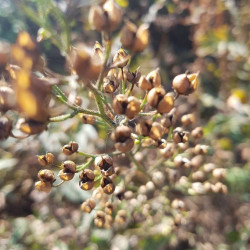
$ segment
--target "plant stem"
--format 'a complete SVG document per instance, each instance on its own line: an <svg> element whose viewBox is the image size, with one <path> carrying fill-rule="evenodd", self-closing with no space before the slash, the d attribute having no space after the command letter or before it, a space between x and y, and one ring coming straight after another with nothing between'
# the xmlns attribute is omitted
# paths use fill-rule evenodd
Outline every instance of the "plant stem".
<svg viewBox="0 0 250 250"><path fill-rule="evenodd" d="M95 158L92 158L91 160L86 163L82 165L77 166L77 172L79 172L83 170L89 166L93 163Z"/></svg>
<svg viewBox="0 0 250 250"><path fill-rule="evenodd" d="M126 84L124 76L123 68L121 68L122 78L122 94L125 94Z"/></svg>
<svg viewBox="0 0 250 250"><path fill-rule="evenodd" d="M78 154L89 158L95 158L99 155L89 154L84 152L78 151L77 152Z"/></svg>
<svg viewBox="0 0 250 250"><path fill-rule="evenodd" d="M145 106L147 102L147 99L148 93L147 91L142 102L140 106L140 111L143 110L143 109Z"/></svg>

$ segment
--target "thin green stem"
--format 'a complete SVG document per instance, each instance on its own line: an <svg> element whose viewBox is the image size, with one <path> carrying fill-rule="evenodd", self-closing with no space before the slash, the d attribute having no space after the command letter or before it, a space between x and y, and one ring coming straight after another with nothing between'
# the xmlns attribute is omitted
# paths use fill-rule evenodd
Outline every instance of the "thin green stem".
<svg viewBox="0 0 250 250"><path fill-rule="evenodd" d="M122 78L122 94L125 94L126 86L126 82L125 81L123 68L121 68Z"/></svg>
<svg viewBox="0 0 250 250"><path fill-rule="evenodd" d="M147 102L148 91L145 95L143 100L140 106L140 110L144 110L143 109L145 106Z"/></svg>
<svg viewBox="0 0 250 250"><path fill-rule="evenodd" d="M78 165L77 168L77 172L79 172L90 166L94 161L95 158L92 158L91 160L82 165Z"/></svg>
<svg viewBox="0 0 250 250"><path fill-rule="evenodd" d="M49 122L60 122L68 119L73 117L78 114L78 111L74 111L74 112L67 114L54 117L49 118Z"/></svg>
<svg viewBox="0 0 250 250"><path fill-rule="evenodd" d="M98 155L86 153L85 152L77 151L78 154L82 156L84 156L88 158L96 158Z"/></svg>

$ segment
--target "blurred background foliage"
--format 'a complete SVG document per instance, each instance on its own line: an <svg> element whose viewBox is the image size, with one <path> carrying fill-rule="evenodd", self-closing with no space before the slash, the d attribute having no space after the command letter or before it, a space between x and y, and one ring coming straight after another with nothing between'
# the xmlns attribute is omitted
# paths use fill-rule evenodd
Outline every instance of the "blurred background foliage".
<svg viewBox="0 0 250 250"><path fill-rule="evenodd" d="M0 152L0 243L1 249L137 249L249 249L250 239L250 204L250 105L250 2L246 0L146 0L138 1L119 0L115 1L125 10L125 17L136 23L146 22L150 24L151 43L149 48L140 55L135 55L132 64L132 68L140 66L143 73L160 66L165 88L170 89L173 76L187 71L193 72L200 71L201 79L198 93L193 95L194 99L183 105L179 113L185 113L189 107L194 109L205 131L206 141L214 148L213 161L228 170L226 179L230 192L226 195L187 197L187 203L194 204L189 207L193 212L194 237L195 241L192 248L182 237L186 229L175 234L169 234L167 225L165 235L159 234L156 228L153 234L147 233L148 229L138 227L119 230L108 229L102 230L93 228L91 215L83 215L78 207L82 201L88 198L88 194L77 189L77 181L61 187L49 195L36 192L33 187L39 167L34 156L49 151L57 153L63 144L73 139L77 140L81 148L91 151L99 142L101 148L103 142L98 140L98 133L89 125L77 126L74 119L67 121L60 125L54 123L49 130L40 135L20 141L9 139L1 143ZM89 5L99 1L81 0L0 0L0 38L14 44L18 33L22 30L26 30L34 37L41 35L44 39L40 44L40 50L44 55L48 67L54 71L65 74L65 53L70 43L74 44L80 41L91 44L100 39L100 35L90 29L87 19ZM114 46L119 46L118 31L114 36Z"/></svg>

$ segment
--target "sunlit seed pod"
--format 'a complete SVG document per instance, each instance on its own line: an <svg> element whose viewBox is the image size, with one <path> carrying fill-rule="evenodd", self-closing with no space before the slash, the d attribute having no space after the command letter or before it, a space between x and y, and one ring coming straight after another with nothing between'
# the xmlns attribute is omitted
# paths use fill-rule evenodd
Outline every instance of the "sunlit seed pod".
<svg viewBox="0 0 250 250"><path fill-rule="evenodd" d="M0 140L4 140L8 138L10 136L12 128L12 121L8 118L4 116L0 117Z"/></svg>
<svg viewBox="0 0 250 250"><path fill-rule="evenodd" d="M111 228L111 227L113 223L113 219L111 215L107 214L105 216L105 222L104 227L107 228Z"/></svg>
<svg viewBox="0 0 250 250"><path fill-rule="evenodd" d="M36 190L48 193L51 191L52 187L52 183L51 182L47 182L39 181L35 183L35 188Z"/></svg>
<svg viewBox="0 0 250 250"><path fill-rule="evenodd" d="M109 215L112 215L113 211L114 208L112 203L111 202L107 202L105 205L105 213Z"/></svg>
<svg viewBox="0 0 250 250"><path fill-rule="evenodd" d="M130 72L128 69L125 74L126 74L126 77L127 81L131 82L132 84L136 84L138 83L141 76L141 73L139 71L140 67L138 67L134 72Z"/></svg>
<svg viewBox="0 0 250 250"><path fill-rule="evenodd" d="M188 114L184 115L181 117L181 121L184 126L187 126L193 124L195 122L195 118L194 114Z"/></svg>
<svg viewBox="0 0 250 250"><path fill-rule="evenodd" d="M203 128L201 127L196 127L195 129L191 131L191 136L196 139L198 139L202 138L203 134Z"/></svg>
<svg viewBox="0 0 250 250"><path fill-rule="evenodd" d="M164 185L165 179L165 178L164 174L160 171L157 171L153 173L152 176L152 180L156 186L160 187Z"/></svg>
<svg viewBox="0 0 250 250"><path fill-rule="evenodd" d="M98 211L95 215L94 220L94 224L98 227L100 228L104 226L105 222L105 215L103 211Z"/></svg>
<svg viewBox="0 0 250 250"><path fill-rule="evenodd" d="M153 88L152 84L147 80L145 75L142 75L139 80L138 83L139 88L141 88L143 90L149 90Z"/></svg>
<svg viewBox="0 0 250 250"><path fill-rule="evenodd" d="M189 137L189 132L185 131L180 127L177 127L173 132L173 139L175 143L184 143L188 141Z"/></svg>
<svg viewBox="0 0 250 250"><path fill-rule="evenodd" d="M46 156L44 155L38 155L37 158L38 162L42 167L46 167L48 164L47 159L46 161Z"/></svg>
<svg viewBox="0 0 250 250"><path fill-rule="evenodd" d="M113 59L113 62L116 67L121 68L125 67L127 64L130 58L124 49L120 48L116 53Z"/></svg>
<svg viewBox="0 0 250 250"><path fill-rule="evenodd" d="M76 173L67 172L64 170L60 170L58 174L59 178L64 181L69 181L73 179L75 174Z"/></svg>
<svg viewBox="0 0 250 250"><path fill-rule="evenodd" d="M154 70L149 73L146 78L149 83L150 83L152 87L151 88L157 87L161 87L161 78L159 72L159 68L158 68Z"/></svg>
<svg viewBox="0 0 250 250"><path fill-rule="evenodd" d="M90 24L95 30L100 31L104 30L107 23L107 17L104 12L102 8L101 7L97 5L93 5L90 9L89 13L88 20Z"/></svg>
<svg viewBox="0 0 250 250"><path fill-rule="evenodd" d="M0 86L0 111L5 112L9 110L14 109L16 105L16 98L14 90L12 88L5 86Z"/></svg>
<svg viewBox="0 0 250 250"><path fill-rule="evenodd" d="M54 162L55 157L54 156L52 153L48 152L47 154L46 152L45 158L46 156L46 160L48 164L53 164Z"/></svg>
<svg viewBox="0 0 250 250"><path fill-rule="evenodd" d="M102 175L106 176L110 176L114 174L114 172L113 159L108 155L101 155L103 156L99 156L95 158L95 166L100 168Z"/></svg>
<svg viewBox="0 0 250 250"><path fill-rule="evenodd" d="M153 122L152 125L149 135L152 139L156 140L160 140L164 133L164 129L162 125L158 122Z"/></svg>
<svg viewBox="0 0 250 250"><path fill-rule="evenodd" d="M17 124L17 128L18 126L21 132L31 135L38 134L42 132L47 129L47 123L43 123L30 120L20 119L19 119Z"/></svg>
<svg viewBox="0 0 250 250"><path fill-rule="evenodd" d="M211 183L206 181L206 182L203 183L204 189L205 189L207 193L212 191L212 184Z"/></svg>
<svg viewBox="0 0 250 250"><path fill-rule="evenodd" d="M150 90L147 97L147 101L151 107L152 106L153 108L157 108L157 107L160 101L164 96L165 94L165 90L163 88L157 87L158 88L154 88Z"/></svg>
<svg viewBox="0 0 250 250"><path fill-rule="evenodd" d="M103 6L104 14L108 17L107 24L106 26L109 31L112 31L116 29L121 22L122 18L122 14L123 14L121 9L113 0L109 0L105 2Z"/></svg>
<svg viewBox="0 0 250 250"><path fill-rule="evenodd" d="M202 165L204 161L204 157L201 155L196 155L198 156L194 156L191 160L191 165L193 169L199 169Z"/></svg>
<svg viewBox="0 0 250 250"><path fill-rule="evenodd" d="M185 205L183 201L179 199L175 199L171 202L171 206L173 209L180 210L184 210L185 209Z"/></svg>
<svg viewBox="0 0 250 250"><path fill-rule="evenodd" d="M181 156L182 155L177 155L174 159L174 163L177 168L186 167L184 168L189 168L190 166L190 160L186 158Z"/></svg>
<svg viewBox="0 0 250 250"><path fill-rule="evenodd" d="M212 172L216 167L217 166L213 163L208 163L203 165L205 166L203 167L205 172L208 173Z"/></svg>
<svg viewBox="0 0 250 250"><path fill-rule="evenodd" d="M78 143L74 141L71 141L71 142L63 147L63 150L62 150L65 155L70 155L78 151Z"/></svg>
<svg viewBox="0 0 250 250"><path fill-rule="evenodd" d="M126 200L130 200L130 199L134 198L134 193L130 190L129 190L124 193L124 197Z"/></svg>
<svg viewBox="0 0 250 250"><path fill-rule="evenodd" d="M95 176L93 171L89 169L84 169L81 173L79 177L80 177L80 180L79 185L81 189L85 190L89 190L93 188L94 184L94 182Z"/></svg>
<svg viewBox="0 0 250 250"><path fill-rule="evenodd" d="M108 177L103 177L101 180L100 184L104 192L104 193L108 194L112 194L114 192L115 188L115 186L111 179Z"/></svg>
<svg viewBox="0 0 250 250"><path fill-rule="evenodd" d="M114 99L112 105L115 113L118 114L125 114L128 103L128 99L126 95L122 94L117 95Z"/></svg>
<svg viewBox="0 0 250 250"><path fill-rule="evenodd" d="M103 81L103 86L104 92L110 94L114 93L119 86L120 84L120 82L116 77L112 76L108 76L110 77L105 77Z"/></svg>
<svg viewBox="0 0 250 250"><path fill-rule="evenodd" d="M204 172L199 170L200 171L193 172L192 175L192 180L195 181L203 181L205 178Z"/></svg>
<svg viewBox="0 0 250 250"><path fill-rule="evenodd" d="M90 213L93 209L92 210L90 206L87 202L83 202L81 205L81 210L86 213Z"/></svg>
<svg viewBox="0 0 250 250"><path fill-rule="evenodd" d="M125 223L127 219L127 214L125 210L119 210L115 218L115 222L121 225Z"/></svg>
<svg viewBox="0 0 250 250"><path fill-rule="evenodd" d="M171 95L170 97L168 94L164 96L159 102L157 106L157 111L162 114L167 113L168 113L173 109L174 105L174 99Z"/></svg>
<svg viewBox="0 0 250 250"><path fill-rule="evenodd" d="M134 145L134 140L132 138L128 138L126 141L122 142L116 142L115 145L114 145L117 150L121 152L126 153L132 150L132 149Z"/></svg>
<svg viewBox="0 0 250 250"><path fill-rule="evenodd" d="M120 40L122 44L123 47L130 50L133 50L135 40L137 29L136 25L128 21L126 21L124 26L123 27L121 31L121 36Z"/></svg>
<svg viewBox="0 0 250 250"><path fill-rule="evenodd" d="M152 125L152 120L146 119L148 120L144 119L146 120L140 120L138 124L136 126L136 132L140 135L144 136L148 136L150 132Z"/></svg>
<svg viewBox="0 0 250 250"><path fill-rule="evenodd" d="M149 25L147 24L143 24L141 25L140 25L136 33L135 41L134 42L133 51L138 52L143 52L141 51L145 50L149 43Z"/></svg>
<svg viewBox="0 0 250 250"><path fill-rule="evenodd" d="M141 102L135 97L134 96L130 96L129 98L128 96L128 104L126 109L125 114L129 119L133 119L139 112L140 110L140 106Z"/></svg>
<svg viewBox="0 0 250 250"><path fill-rule="evenodd" d="M51 184L56 180L54 175L53 171L52 171L48 169L43 169L39 171L38 174L38 178L43 182L50 182Z"/></svg>
<svg viewBox="0 0 250 250"><path fill-rule="evenodd" d="M161 149L160 151L163 156L168 159L169 158L173 156L175 149L175 145L172 143L168 143L165 148Z"/></svg>
<svg viewBox="0 0 250 250"><path fill-rule="evenodd" d="M224 179L226 176L226 169L222 168L215 168L212 172L213 177L217 179Z"/></svg>
<svg viewBox="0 0 250 250"><path fill-rule="evenodd" d="M125 193L124 187L118 186L116 186L115 191L114 193L116 197L120 200L123 200L124 196L124 191Z"/></svg>
<svg viewBox="0 0 250 250"><path fill-rule="evenodd" d="M86 114L84 114L81 116L81 120L83 124L94 124L95 122L95 116Z"/></svg>

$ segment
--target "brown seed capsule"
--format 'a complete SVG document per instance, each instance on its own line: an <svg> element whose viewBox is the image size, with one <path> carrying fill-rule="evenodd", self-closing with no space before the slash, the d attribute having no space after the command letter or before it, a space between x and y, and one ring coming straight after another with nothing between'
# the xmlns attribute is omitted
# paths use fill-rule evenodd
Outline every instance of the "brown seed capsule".
<svg viewBox="0 0 250 250"><path fill-rule="evenodd" d="M145 75L142 75L139 80L138 85L142 90L148 90L152 89L152 84L147 80Z"/></svg>
<svg viewBox="0 0 250 250"><path fill-rule="evenodd" d="M173 80L173 89L175 89L178 94L184 95L188 95L195 91L197 87L198 79L198 74L179 74L181 75L177 75Z"/></svg>
<svg viewBox="0 0 250 250"><path fill-rule="evenodd" d="M147 24L143 24L141 25L140 25L136 33L135 43L133 49L133 51L138 52L143 52L141 51L145 50L149 43L149 25Z"/></svg>
<svg viewBox="0 0 250 250"><path fill-rule="evenodd" d="M128 21L127 20L121 31L121 36L120 40L122 44L123 47L130 50L133 50L135 40L137 29L136 25Z"/></svg>
<svg viewBox="0 0 250 250"><path fill-rule="evenodd" d="M113 62L116 67L121 68L125 67L127 64L130 58L124 49L120 48L116 53L113 59Z"/></svg>
<svg viewBox="0 0 250 250"><path fill-rule="evenodd" d="M127 218L127 215L125 210L119 210L115 218L115 222L121 225L125 223Z"/></svg>
<svg viewBox="0 0 250 250"><path fill-rule="evenodd" d="M153 122L152 125L149 135L152 139L156 140L160 140L164 133L164 129L162 125L158 122Z"/></svg>
<svg viewBox="0 0 250 250"><path fill-rule="evenodd" d="M114 174L114 172L113 159L108 155L104 155L96 157L95 162L95 166L100 168L102 175L106 176L110 176Z"/></svg>
<svg viewBox="0 0 250 250"><path fill-rule="evenodd" d="M158 69L152 71L148 74L146 78L149 83L151 84L151 88L157 87L161 87L161 78L159 72L159 68L156 68Z"/></svg>
<svg viewBox="0 0 250 250"><path fill-rule="evenodd" d="M43 123L30 120L20 119L19 118L18 123L19 129L24 133L31 135L36 134L38 134L42 132L47 129L47 123Z"/></svg>
<svg viewBox="0 0 250 250"><path fill-rule="evenodd" d="M94 124L95 122L95 116L86 114L84 114L81 116L81 120L83 124Z"/></svg>
<svg viewBox="0 0 250 250"><path fill-rule="evenodd" d="M157 111L162 114L170 112L173 109L174 105L174 98L171 96L167 94L160 100L160 101L157 106Z"/></svg>
<svg viewBox="0 0 250 250"><path fill-rule="evenodd" d="M159 103L163 98L165 94L165 90L163 88L159 87L155 88L154 88L149 91L147 98L148 103L154 108L158 108L157 107Z"/></svg>
<svg viewBox="0 0 250 250"><path fill-rule="evenodd" d="M198 169L202 166L204 159L205 158L201 155L196 155L198 156L194 156L191 160L191 164L192 168L197 169Z"/></svg>
<svg viewBox="0 0 250 250"><path fill-rule="evenodd" d="M105 205L105 213L109 215L112 215L113 211L113 204L111 202L107 202Z"/></svg>
<svg viewBox="0 0 250 250"><path fill-rule="evenodd" d="M184 126L187 126L192 124L196 121L195 120L194 114L185 114L187 115L183 115L181 118L181 121Z"/></svg>
<svg viewBox="0 0 250 250"><path fill-rule="evenodd" d="M199 154L203 154L201 155L207 154L209 147L207 145L203 145L197 144L194 149L194 153L198 155Z"/></svg>
<svg viewBox="0 0 250 250"><path fill-rule="evenodd" d="M54 174L51 170L45 169L43 169L39 171L38 174L38 178L43 182L50 182L51 184L56 180Z"/></svg>
<svg viewBox="0 0 250 250"><path fill-rule="evenodd" d="M116 77L112 76L108 76L104 78L103 82L103 86L104 92L109 94L114 93L117 88L119 87L120 83L120 82Z"/></svg>
<svg viewBox="0 0 250 250"><path fill-rule="evenodd" d="M65 181L69 181L69 180L73 179L74 176L76 172L76 164L72 161L66 161L62 164L62 168L64 169L60 170L60 171L58 175L60 178L61 179Z"/></svg>
<svg viewBox="0 0 250 250"><path fill-rule="evenodd" d="M93 188L94 184L94 180L95 176L93 171L88 169L84 169L80 175L80 180L79 184L81 189L85 190L89 190Z"/></svg>
<svg viewBox="0 0 250 250"><path fill-rule="evenodd" d="M125 114L129 119L133 119L139 112L140 110L140 106L141 102L135 97L134 96L130 96L129 98L128 96L128 104L126 109Z"/></svg>
<svg viewBox="0 0 250 250"><path fill-rule="evenodd" d="M82 104L82 98L78 96L76 96L75 99L75 101L74 101L76 105L81 106Z"/></svg>
<svg viewBox="0 0 250 250"><path fill-rule="evenodd" d="M203 128L201 127L197 127L191 131L191 136L196 139L198 139L202 138L203 134Z"/></svg>
<svg viewBox="0 0 250 250"><path fill-rule="evenodd" d="M189 168L190 166L190 160L186 158L181 156L182 155L177 155L174 159L174 163L177 168L184 168L182 167L186 168Z"/></svg>
<svg viewBox="0 0 250 250"><path fill-rule="evenodd" d="M148 120L140 120L138 124L136 126L136 132L140 135L144 136L148 136L150 132L152 125L152 120L146 119Z"/></svg>
<svg viewBox="0 0 250 250"><path fill-rule="evenodd" d="M104 226L105 222L105 215L103 211L99 211L95 214L94 223L95 225L100 228Z"/></svg>
<svg viewBox="0 0 250 250"><path fill-rule="evenodd" d="M82 203L81 208L81 210L87 213L89 213L95 208L96 204L94 199L91 198Z"/></svg>
<svg viewBox="0 0 250 250"><path fill-rule="evenodd" d="M71 141L69 144L65 145L64 145L62 150L65 155L70 155L78 151L78 143L74 141Z"/></svg>
<svg viewBox="0 0 250 250"><path fill-rule="evenodd" d="M107 214L105 216L105 223L104 227L107 228L111 228L113 221L113 219L111 215Z"/></svg>
<svg viewBox="0 0 250 250"><path fill-rule="evenodd" d="M212 174L214 178L219 179L224 179L226 176L226 169L222 168L217 168L213 170Z"/></svg>
<svg viewBox="0 0 250 250"><path fill-rule="evenodd" d="M134 142L132 138L131 137L131 129L127 126L121 125L116 128L112 135L113 140L115 140L115 148L120 151L124 153L129 152L133 147L134 146Z"/></svg>
<svg viewBox="0 0 250 250"><path fill-rule="evenodd" d="M177 127L173 132L173 139L175 143L184 143L188 141L189 137L189 132L185 131L180 127Z"/></svg>
<svg viewBox="0 0 250 250"><path fill-rule="evenodd" d="M36 190L48 193L51 191L52 187L52 183L48 182L39 181L35 183L35 188Z"/></svg>
<svg viewBox="0 0 250 250"><path fill-rule="evenodd" d="M0 111L6 112L7 111L11 109L14 109L16 104L16 99L14 90L12 88L5 86L0 86Z"/></svg>
<svg viewBox="0 0 250 250"><path fill-rule="evenodd" d="M131 82L133 84L137 84L141 76L141 72L140 74L139 69L141 67L138 67L135 71L135 72L126 71L126 75L127 81Z"/></svg>
<svg viewBox="0 0 250 250"><path fill-rule="evenodd" d="M37 157L38 161L41 166L46 167L48 165L53 164L54 160L54 155L51 153L46 153L46 155L38 155Z"/></svg>
<svg viewBox="0 0 250 250"><path fill-rule="evenodd" d="M175 145L172 143L168 143L165 148L164 148L160 150L162 155L166 158L168 159L169 158L173 156L175 149Z"/></svg>
<svg viewBox="0 0 250 250"><path fill-rule="evenodd" d="M0 117L0 140L4 140L8 138L11 133L12 127L12 121L6 117L2 116L4 117Z"/></svg>
<svg viewBox="0 0 250 250"><path fill-rule="evenodd" d="M113 108L115 113L118 114L125 114L128 103L128 99L126 95L122 94L120 94L116 96L113 101Z"/></svg>
<svg viewBox="0 0 250 250"><path fill-rule="evenodd" d="M185 205L183 201L179 199L174 199L171 204L171 206L173 209L180 210L184 210L185 209Z"/></svg>
<svg viewBox="0 0 250 250"><path fill-rule="evenodd" d="M102 8L100 6L96 5L92 5L91 9L90 7L89 15L88 19L90 24L95 30L100 31L104 30L107 23L107 17L104 12Z"/></svg>
<svg viewBox="0 0 250 250"><path fill-rule="evenodd" d="M114 192L115 188L115 187L112 181L109 177L103 177L101 180L100 184L104 192L104 193L108 194L112 194Z"/></svg>

